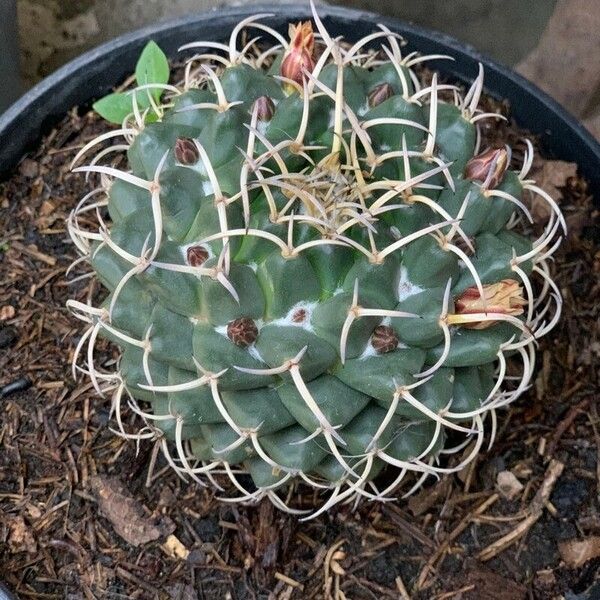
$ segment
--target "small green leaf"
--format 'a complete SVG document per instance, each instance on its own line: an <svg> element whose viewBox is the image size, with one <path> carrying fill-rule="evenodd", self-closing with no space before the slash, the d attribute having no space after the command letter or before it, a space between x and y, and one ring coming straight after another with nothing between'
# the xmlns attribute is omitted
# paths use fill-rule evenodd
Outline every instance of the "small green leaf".
<svg viewBox="0 0 600 600"><path fill-rule="evenodd" d="M150 41L145 47L137 63L135 72L137 85L155 84L164 84L168 83L169 77L169 65L166 55L154 41ZM163 90L157 89L151 91L153 98L159 100Z"/></svg>
<svg viewBox="0 0 600 600"><path fill-rule="evenodd" d="M134 112L133 105L133 95L136 94L138 102L138 108L140 113L150 106L150 101L146 92L132 92L128 92L111 94L99 100L93 105L93 109L102 117L112 123L121 124L126 117ZM148 123L153 122L157 120L156 115L151 111L146 115L145 122Z"/></svg>
<svg viewBox="0 0 600 600"><path fill-rule="evenodd" d="M158 122L159 118L153 111L151 111L146 114L144 121L146 124Z"/></svg>
<svg viewBox="0 0 600 600"><path fill-rule="evenodd" d="M121 124L126 117L133 112L133 93L136 93L140 113L151 106L149 95L158 102L162 93L162 89L151 89L135 92L113 93L99 100L93 105L93 109L102 117L112 123ZM138 86L149 84L167 84L169 79L169 66L168 61L164 53L154 41L150 41L145 47L137 63L135 73ZM158 117L150 110L144 119L148 123L156 121Z"/></svg>
<svg viewBox="0 0 600 600"><path fill-rule="evenodd" d="M93 104L93 109L102 117L108 121L120 125L127 116L133 111L132 100L132 96L124 93L112 93L99 100Z"/></svg>

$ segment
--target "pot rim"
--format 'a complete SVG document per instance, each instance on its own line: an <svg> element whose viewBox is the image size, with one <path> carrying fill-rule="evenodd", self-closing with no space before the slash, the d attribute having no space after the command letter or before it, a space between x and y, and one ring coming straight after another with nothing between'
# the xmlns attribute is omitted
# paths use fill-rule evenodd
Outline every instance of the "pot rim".
<svg viewBox="0 0 600 600"><path fill-rule="evenodd" d="M174 56L176 47L193 38L192 32L205 29L204 39L223 39L223 31L228 33L239 20L254 14L270 13L269 19L276 30L291 20L311 18L309 5L286 4L276 5L257 4L242 6L231 6L179 17L126 33L82 54L48 76L27 92L0 116L0 178L17 165L28 150L72 107L86 105L109 90L133 71L135 62L145 41L154 37L166 50L168 55ZM319 4L319 15L330 28L343 30L345 25L353 24L353 34L358 28L373 30L378 23L383 23L406 38L410 46L422 53L438 53L444 46L455 61L429 61L430 65L445 75L463 82L469 82L477 72L477 63L481 61L485 70L485 92L498 99L507 99L511 104L511 114L517 122L539 136L543 147L552 156L578 163L581 174L591 183L591 192L600 197L600 144L584 126L562 106L535 85L511 69L483 55L470 45L460 42L446 34L366 11ZM115 74L108 83L105 72L110 66ZM526 101L516 101L519 95L525 97Z"/></svg>

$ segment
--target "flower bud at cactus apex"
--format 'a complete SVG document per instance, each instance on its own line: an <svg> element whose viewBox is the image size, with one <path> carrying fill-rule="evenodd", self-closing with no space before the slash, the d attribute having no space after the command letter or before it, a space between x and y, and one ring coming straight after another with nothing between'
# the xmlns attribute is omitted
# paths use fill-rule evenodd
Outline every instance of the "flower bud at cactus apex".
<svg viewBox="0 0 600 600"><path fill-rule="evenodd" d="M69 233L105 291L98 307L74 299L67 304L87 328L74 358L99 392L111 396L120 434L143 443L153 439L180 477L220 488L222 496L248 504L267 498L283 510L313 518L339 503L398 498L441 474L460 470L477 456L496 420L492 417L530 385L537 340L557 324L562 303L550 261L566 223L557 205L528 175L534 148L527 142L522 165L511 165L509 148L480 150L481 123L494 117L478 109L484 74L482 69L465 95L440 93L436 75L424 82L412 68L426 59L402 48L394 34L385 30L357 41L352 30L329 35L313 6L313 20L289 25L289 42L256 17L243 24L262 29L260 43L236 26L228 42L193 60L177 88L163 78L147 108L119 116L118 129L87 144L74 161L89 157L89 166L77 168L98 177L99 187L74 210L68 222ZM550 220L533 228L529 201L535 196L549 204ZM94 355L98 337L116 344L120 358L107 364ZM104 151L106 141L121 136L127 151L118 163ZM92 209L101 202L107 213Z"/></svg>
<svg viewBox="0 0 600 600"><path fill-rule="evenodd" d="M312 23L308 21L295 25L290 23L289 30L290 44L284 55L281 65L281 75L286 78L292 80L301 85L305 77L305 72L312 72L315 66L315 62L313 57L314 51L314 37Z"/></svg>

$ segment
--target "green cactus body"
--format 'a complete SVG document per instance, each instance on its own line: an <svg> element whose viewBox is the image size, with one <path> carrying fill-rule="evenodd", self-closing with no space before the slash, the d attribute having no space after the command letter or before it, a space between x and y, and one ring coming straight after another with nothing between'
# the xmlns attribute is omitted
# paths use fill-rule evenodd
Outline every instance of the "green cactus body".
<svg viewBox="0 0 600 600"><path fill-rule="evenodd" d="M232 53L221 63L209 64L200 81L187 80L181 89L168 89L151 123L132 116L128 121L128 171L93 165L87 169L106 173L111 179L105 190L110 225L103 233L87 233L77 223L84 206L75 210L69 229L109 294L99 310L76 302L70 305L90 326L87 342L103 334L123 349L116 375L100 377L91 363L88 367L97 386L115 387L120 400L126 393L156 437L170 441L162 446L176 470L196 478L207 472L247 471L255 484L241 498L252 501L266 495L283 507L279 492L301 480L333 491L325 507L356 494L379 498L374 478L386 464L417 475L435 473L450 430L481 442L485 416L516 397L531 376L533 338L550 325L536 316L547 301L525 297L533 306L487 295L488 287L510 280L532 290L529 277L541 274L545 292L554 290L544 261L562 217L556 212L542 237L532 244L522 200L528 183L496 158L487 166L499 176L493 185L472 173L478 153L477 104L482 78L455 104L439 100L437 82L423 90L391 34L383 34L393 51L385 58L357 47L351 51L332 40L314 15L330 57L317 65L301 87L278 78L281 54L268 69L266 55ZM506 359L511 354L525 357L522 383L502 387ZM475 292L475 307L459 310ZM490 304L481 306L481 290Z"/></svg>

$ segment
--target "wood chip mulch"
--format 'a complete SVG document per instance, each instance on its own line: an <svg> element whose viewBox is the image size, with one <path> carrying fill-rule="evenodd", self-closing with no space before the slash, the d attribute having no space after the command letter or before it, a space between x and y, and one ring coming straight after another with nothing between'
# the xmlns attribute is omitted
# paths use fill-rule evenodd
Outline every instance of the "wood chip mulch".
<svg viewBox="0 0 600 600"><path fill-rule="evenodd" d="M98 398L88 381L72 379L69 361L83 329L64 307L68 296L83 300L99 291L89 278L70 284L64 274L76 254L65 232L65 218L87 188L83 175L70 173L68 164L78 149L106 127L92 115L73 111L0 187L0 578L19 598L178 599L467 599L515 600L529 598L600 598L600 422L598 418L600 355L600 216L583 182L566 163L536 162L537 173L559 192L571 232L556 259L555 278L565 297L564 315L558 327L540 343L535 384L515 405L499 416L500 429L494 447L480 456L465 472L434 482L408 501L337 508L321 518L303 524L274 510L268 502L253 508L220 505L211 492L180 480L159 460L148 486L146 469L154 448L122 440L110 432L110 399ZM522 133L510 124L490 125L484 135L493 143L516 142ZM103 346L103 361L115 359L113 349ZM505 112L507 107L488 101L492 108Z"/></svg>

